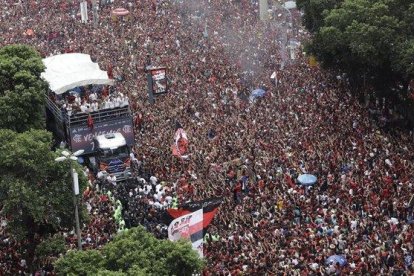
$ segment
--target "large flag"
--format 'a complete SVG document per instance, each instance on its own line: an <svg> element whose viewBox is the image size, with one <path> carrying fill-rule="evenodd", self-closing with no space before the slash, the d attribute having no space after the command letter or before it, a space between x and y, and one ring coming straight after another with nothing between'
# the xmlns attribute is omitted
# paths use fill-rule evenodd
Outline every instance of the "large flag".
<svg viewBox="0 0 414 276"><path fill-rule="evenodd" d="M200 209L196 211L182 216L173 220L170 224L168 228L168 238L172 241L176 241L180 239L186 239L191 241L193 249L197 251L202 258L203 256L203 211L204 210Z"/></svg>
<svg viewBox="0 0 414 276"><path fill-rule="evenodd" d="M175 133L174 138L174 143L171 147L173 155L181 158L184 159L188 158L188 138L186 133L182 128L178 128Z"/></svg>
<svg viewBox="0 0 414 276"><path fill-rule="evenodd" d="M203 229L206 229L213 219L218 210L218 208L222 202L222 198L211 198L203 200L191 202L180 205L177 209L170 208L166 210L169 216L169 220L178 218L182 216L186 215L201 209L203 210Z"/></svg>
<svg viewBox="0 0 414 276"><path fill-rule="evenodd" d="M157 95L167 93L168 89L168 84L166 76L166 68L164 67L152 68L152 66L149 70L152 78L152 90L155 95Z"/></svg>

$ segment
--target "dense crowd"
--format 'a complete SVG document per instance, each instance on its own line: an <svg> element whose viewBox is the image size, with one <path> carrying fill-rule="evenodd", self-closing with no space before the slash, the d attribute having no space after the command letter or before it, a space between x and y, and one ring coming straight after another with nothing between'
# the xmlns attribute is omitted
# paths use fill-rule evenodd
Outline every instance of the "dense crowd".
<svg viewBox="0 0 414 276"><path fill-rule="evenodd" d="M413 193L414 175L412 137L403 131L387 132L369 116L373 110L387 119L396 113L381 101L372 101L369 106L362 106L349 92L346 77L337 77L316 67L310 67L302 53L296 53L296 60L290 60L286 44L291 38L300 41L307 38L302 30L293 31L286 23L276 19L264 23L259 21L257 1L240 0L224 1L118 1L114 4L99 7L99 25L80 24L78 1L25 1L16 5L12 0L2 0L1 44L26 43L34 46L45 56L67 52L80 52L92 55L103 68L110 68L117 79L117 90L128 96L136 117L136 144L134 148L139 166L145 168L139 175L138 183L116 185L109 190L123 203L123 216L127 227L142 224L159 237L166 237L166 228L161 219L162 212L176 198L180 202L218 196L223 198L223 203L208 231L218 239L207 238L205 246L206 275L275 275L319 275L341 273L345 274L400 275L413 273L413 206L408 204ZM147 99L145 67L149 64L168 67L169 93L158 97L152 106ZM93 219L89 226L111 228L110 207L105 196L94 195L88 202ZM170 147L177 122L188 132L190 158L184 161L172 156ZM84 243L96 247L109 240L113 229L97 232L85 226ZM304 173L317 175L318 183L313 187L297 186L297 176ZM266 90L266 96L251 103L247 100L252 90L257 88ZM125 17L111 17L110 10L117 7L130 9L130 15ZM348 265L324 262L330 255L345 255ZM33 35L27 35L27 29L33 30Z"/></svg>

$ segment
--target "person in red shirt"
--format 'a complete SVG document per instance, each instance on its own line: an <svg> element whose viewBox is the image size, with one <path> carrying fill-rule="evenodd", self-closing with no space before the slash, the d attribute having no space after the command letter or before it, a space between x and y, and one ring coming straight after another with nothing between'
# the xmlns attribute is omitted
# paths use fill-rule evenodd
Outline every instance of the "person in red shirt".
<svg viewBox="0 0 414 276"><path fill-rule="evenodd" d="M265 183L263 179L260 179L258 182L259 189L262 193L263 192L265 187Z"/></svg>
<svg viewBox="0 0 414 276"><path fill-rule="evenodd" d="M187 186L187 190L188 194L192 196L194 193L194 187L190 182Z"/></svg>
<svg viewBox="0 0 414 276"><path fill-rule="evenodd" d="M242 188L242 182L240 181L238 181L236 185L234 187L233 192L234 200L236 203L240 203L240 195Z"/></svg>
<svg viewBox="0 0 414 276"><path fill-rule="evenodd" d="M100 202L104 202L108 201L108 196L104 194L100 195L100 199L99 197Z"/></svg>
<svg viewBox="0 0 414 276"><path fill-rule="evenodd" d="M91 114L88 115L87 123L88 127L92 130L94 127L94 122Z"/></svg>
<svg viewBox="0 0 414 276"><path fill-rule="evenodd" d="M140 130L142 129L143 119L143 115L140 113L138 113L135 117L134 121L135 129L136 127L139 131Z"/></svg>
<svg viewBox="0 0 414 276"><path fill-rule="evenodd" d="M111 63L108 67L107 71L108 75L109 80L110 79L113 79L113 67Z"/></svg>

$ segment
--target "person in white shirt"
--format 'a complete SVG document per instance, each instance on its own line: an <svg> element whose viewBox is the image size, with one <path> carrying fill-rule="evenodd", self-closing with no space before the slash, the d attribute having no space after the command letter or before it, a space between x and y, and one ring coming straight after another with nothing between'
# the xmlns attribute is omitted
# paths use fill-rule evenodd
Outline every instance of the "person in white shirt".
<svg viewBox="0 0 414 276"><path fill-rule="evenodd" d="M168 194L165 198L165 200L169 206L171 203L173 198L169 195Z"/></svg>
<svg viewBox="0 0 414 276"><path fill-rule="evenodd" d="M138 182L142 185L145 185L146 184L146 180L144 178L138 177L137 178Z"/></svg>
<svg viewBox="0 0 414 276"><path fill-rule="evenodd" d="M154 203L154 206L158 209L162 209L163 207L163 205L159 202L158 201Z"/></svg>
<svg viewBox="0 0 414 276"><path fill-rule="evenodd" d="M88 106L84 103L84 105L83 103L80 107L81 112L83 113L87 113L89 110Z"/></svg>
<svg viewBox="0 0 414 276"><path fill-rule="evenodd" d="M156 192L160 192L162 189L162 185L161 184L157 184L156 187Z"/></svg>
<svg viewBox="0 0 414 276"><path fill-rule="evenodd" d="M66 108L68 115L71 116L72 114L72 104L68 104Z"/></svg>
<svg viewBox="0 0 414 276"><path fill-rule="evenodd" d="M105 171L99 171L97 174L97 178L99 179L103 179L105 177L106 173Z"/></svg>
<svg viewBox="0 0 414 276"><path fill-rule="evenodd" d="M133 163L138 161L138 159L136 158L134 153L132 151L130 154L130 158Z"/></svg>
<svg viewBox="0 0 414 276"><path fill-rule="evenodd" d="M76 94L74 102L78 105L81 105L81 99L78 94Z"/></svg>
<svg viewBox="0 0 414 276"><path fill-rule="evenodd" d="M156 193L159 199L161 200L162 197L163 199L164 194L165 194L163 190L160 191Z"/></svg>
<svg viewBox="0 0 414 276"><path fill-rule="evenodd" d="M129 105L128 97L125 96L121 98L122 103L121 101L121 107L124 107Z"/></svg>
<svg viewBox="0 0 414 276"><path fill-rule="evenodd" d="M158 180L155 176L151 176L150 179L151 184L155 185L156 184Z"/></svg>
<svg viewBox="0 0 414 276"><path fill-rule="evenodd" d="M114 105L116 107L120 107L121 105L121 99L119 96L113 99Z"/></svg>
<svg viewBox="0 0 414 276"><path fill-rule="evenodd" d="M110 174L109 176L108 174L107 180L114 186L116 186L116 176L114 174Z"/></svg>
<svg viewBox="0 0 414 276"><path fill-rule="evenodd" d="M94 92L89 95L89 100L92 101L96 101L97 99L97 94Z"/></svg>
<svg viewBox="0 0 414 276"><path fill-rule="evenodd" d="M144 188L144 194L147 195L150 193L151 189L151 185L145 185Z"/></svg>
<svg viewBox="0 0 414 276"><path fill-rule="evenodd" d="M91 242L92 244L92 239L90 234L88 234L86 240L85 238L86 243L90 244Z"/></svg>
<svg viewBox="0 0 414 276"><path fill-rule="evenodd" d="M110 99L108 103L108 108L111 109L115 108L115 104L113 99Z"/></svg>
<svg viewBox="0 0 414 276"><path fill-rule="evenodd" d="M21 259L20 264L21 268L25 269L27 266L26 260L25 259Z"/></svg>
<svg viewBox="0 0 414 276"><path fill-rule="evenodd" d="M92 103L91 106L91 111L94 112L98 110L98 104L96 101Z"/></svg>
<svg viewBox="0 0 414 276"><path fill-rule="evenodd" d="M88 202L86 202L86 204L87 210L90 215L92 208L92 207L90 203Z"/></svg>

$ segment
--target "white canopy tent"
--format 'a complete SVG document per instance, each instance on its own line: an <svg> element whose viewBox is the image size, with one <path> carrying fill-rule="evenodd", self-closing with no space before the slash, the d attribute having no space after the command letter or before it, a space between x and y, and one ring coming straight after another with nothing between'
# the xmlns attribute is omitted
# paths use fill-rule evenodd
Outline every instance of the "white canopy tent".
<svg viewBox="0 0 414 276"><path fill-rule="evenodd" d="M107 72L100 69L97 63L92 62L90 55L78 53L69 53L67 54L56 55L43 59L43 62L47 69L41 75L49 84L50 89L57 94L61 94L76 87L92 84L113 85L113 80L109 79Z"/></svg>

